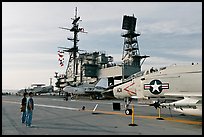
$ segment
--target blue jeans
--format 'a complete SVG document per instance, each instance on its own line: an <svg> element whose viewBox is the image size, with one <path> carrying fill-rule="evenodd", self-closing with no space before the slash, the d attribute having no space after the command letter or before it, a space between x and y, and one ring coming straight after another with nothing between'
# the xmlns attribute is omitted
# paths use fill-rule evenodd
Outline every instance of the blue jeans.
<svg viewBox="0 0 204 137"><path fill-rule="evenodd" d="M32 120L32 111L28 110L26 112L26 126L31 126Z"/></svg>
<svg viewBox="0 0 204 137"><path fill-rule="evenodd" d="M22 123L25 123L26 117L26 112L22 112L21 119Z"/></svg>

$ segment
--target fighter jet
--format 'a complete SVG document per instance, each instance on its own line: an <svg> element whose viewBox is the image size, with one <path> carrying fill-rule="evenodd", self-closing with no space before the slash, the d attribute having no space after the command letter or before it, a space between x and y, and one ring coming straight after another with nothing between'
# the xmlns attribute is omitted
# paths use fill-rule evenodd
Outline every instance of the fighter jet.
<svg viewBox="0 0 204 137"><path fill-rule="evenodd" d="M132 98L151 100L154 102L148 105L153 106L156 108L161 107L168 107L176 111L186 114L202 116L202 64L193 64L188 65L173 65L156 69L152 68L148 70L139 72L135 74L130 77L123 83L113 88L113 93L115 98L122 99L122 98L126 99L126 107L130 103Z"/></svg>
<svg viewBox="0 0 204 137"><path fill-rule="evenodd" d="M107 98L108 94L103 92L109 87L108 84L108 78L100 78L95 84L93 83L94 84L84 83L78 84L77 86L73 86L69 85L64 88L63 89L64 92L67 93L74 98L75 97L82 95L85 96L90 96L90 98L95 99L102 99ZM111 97L113 97L112 95Z"/></svg>

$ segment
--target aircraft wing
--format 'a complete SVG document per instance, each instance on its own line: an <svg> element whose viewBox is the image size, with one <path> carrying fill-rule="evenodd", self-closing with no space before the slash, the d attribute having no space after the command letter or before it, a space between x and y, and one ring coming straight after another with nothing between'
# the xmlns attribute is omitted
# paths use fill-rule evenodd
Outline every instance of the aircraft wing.
<svg viewBox="0 0 204 137"><path fill-rule="evenodd" d="M200 92L195 92L191 93L187 92L178 92L180 93L177 92L175 93L166 93L163 95L167 96L180 97L202 97L202 93Z"/></svg>
<svg viewBox="0 0 204 137"><path fill-rule="evenodd" d="M184 99L183 99L169 103L162 103L159 105L164 106L173 107L174 111L180 112L184 114L196 115L197 116L202 116L202 96L198 95L199 96L195 95L191 96L188 95L188 97L184 97ZM181 96L180 94L179 96Z"/></svg>
<svg viewBox="0 0 204 137"><path fill-rule="evenodd" d="M190 107L195 106L196 106L200 100L201 99L197 98L184 97L184 99L183 99L169 103L162 103L161 106L171 106L178 107L182 107L187 106L185 107L190 106L192 106Z"/></svg>
<svg viewBox="0 0 204 137"><path fill-rule="evenodd" d="M170 106L194 106L196 105L198 101L202 100L202 93L197 93L199 92L192 93L183 92L179 93L166 93L165 96L174 97L183 97L183 99L169 103L163 103L163 105Z"/></svg>

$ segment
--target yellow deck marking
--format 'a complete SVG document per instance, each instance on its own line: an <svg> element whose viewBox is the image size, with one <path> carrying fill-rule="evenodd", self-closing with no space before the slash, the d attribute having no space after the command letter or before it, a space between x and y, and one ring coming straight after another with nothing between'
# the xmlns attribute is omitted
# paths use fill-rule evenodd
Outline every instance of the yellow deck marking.
<svg viewBox="0 0 204 137"><path fill-rule="evenodd" d="M165 119L163 120L174 122L184 123L187 124L202 125L202 121L197 121L187 120L179 119L168 117L161 117ZM126 116L130 116L132 115L127 115L121 112L104 111L99 110L95 111L94 112L95 113L109 114L118 115ZM136 115L133 117L139 118L154 119L158 118L158 116L148 116L140 115ZM20 104L19 102L7 101L1 101L3 102L16 104ZM64 109L67 107L57 106L52 106L53 108ZM44 107L48 106L46 107L50 107L47 105L38 104L38 106ZM91 110L85 109L87 110L84 110L81 112L85 111L92 112L94 111L92 110ZM74 109L73 107L73 110L79 110L76 108Z"/></svg>
<svg viewBox="0 0 204 137"><path fill-rule="evenodd" d="M163 120L174 122L184 123L189 124L202 125L202 121L197 121L187 120L179 119L168 117L161 117L165 119ZM123 113L119 112L102 111L98 110L94 112L96 113L111 114L121 115L126 116L130 116L132 115L127 115ZM158 118L158 116L148 116L140 115L136 115L133 117L139 118L154 119ZM85 110L88 111L93 111L91 110Z"/></svg>

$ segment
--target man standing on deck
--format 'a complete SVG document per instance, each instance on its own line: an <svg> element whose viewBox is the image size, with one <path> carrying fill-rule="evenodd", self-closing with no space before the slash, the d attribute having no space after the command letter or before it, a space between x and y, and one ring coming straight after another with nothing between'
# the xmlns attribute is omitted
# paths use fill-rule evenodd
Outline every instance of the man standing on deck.
<svg viewBox="0 0 204 137"><path fill-rule="evenodd" d="M33 93L31 92L30 91L29 96L27 100L26 109L26 126L29 127L33 127L31 126L32 122L32 118L34 107L34 102L32 96L33 98Z"/></svg>

